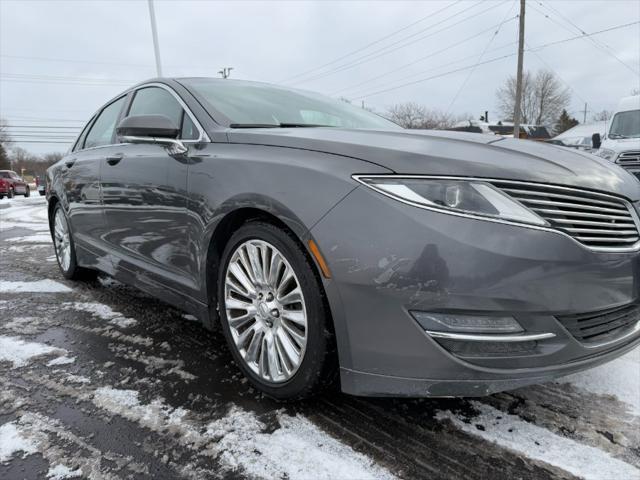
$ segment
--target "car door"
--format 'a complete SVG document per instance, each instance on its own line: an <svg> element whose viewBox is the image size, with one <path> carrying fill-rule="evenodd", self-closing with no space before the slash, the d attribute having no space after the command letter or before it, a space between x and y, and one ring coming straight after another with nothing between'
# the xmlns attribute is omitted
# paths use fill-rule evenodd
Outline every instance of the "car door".
<svg viewBox="0 0 640 480"><path fill-rule="evenodd" d="M105 252L104 236L106 227L101 200L100 183L100 171L103 158L108 154L112 146L117 122L125 105L126 96L122 96L106 105L85 128L73 150L62 159L63 164L62 181L64 185L65 199L69 221L74 235L74 239L79 247L88 249L97 254L101 254Z"/></svg>
<svg viewBox="0 0 640 480"><path fill-rule="evenodd" d="M163 145L155 144L124 144L119 146L110 158L106 158L102 165L101 182L104 208L109 231L105 237L107 241L119 255L119 266L135 272L142 270L156 277L164 284L193 288L193 282L186 273L187 263L186 229L187 161L185 156L171 156ZM146 86L134 92L126 116L156 114L165 115L182 128L184 140L196 139L198 133L175 93L163 86Z"/></svg>

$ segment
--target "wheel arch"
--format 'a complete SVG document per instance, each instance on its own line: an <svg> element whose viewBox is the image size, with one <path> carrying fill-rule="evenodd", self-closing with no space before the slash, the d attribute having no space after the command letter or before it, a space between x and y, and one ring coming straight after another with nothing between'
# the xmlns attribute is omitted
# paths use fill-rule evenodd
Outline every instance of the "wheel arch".
<svg viewBox="0 0 640 480"><path fill-rule="evenodd" d="M307 228L303 228L302 222L294 221L288 215L286 220L272 212L255 207L244 206L228 212L224 216L216 225L210 237L206 254L206 263L204 284L206 289L207 299L209 306L209 321L207 326L211 328L219 321L217 291L216 285L223 251L234 232L244 224L254 221L261 221L272 224L290 234L302 249L311 265L325 303L325 309L330 318L330 326L335 334L335 329L326 291L322 279L322 273L317 263L314 259L305 241L311 238Z"/></svg>

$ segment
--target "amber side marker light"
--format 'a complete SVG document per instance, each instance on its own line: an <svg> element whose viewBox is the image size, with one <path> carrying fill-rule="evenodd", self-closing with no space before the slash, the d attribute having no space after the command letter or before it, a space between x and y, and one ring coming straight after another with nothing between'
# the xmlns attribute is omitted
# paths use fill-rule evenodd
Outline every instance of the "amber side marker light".
<svg viewBox="0 0 640 480"><path fill-rule="evenodd" d="M312 254L319 266L324 277L330 280L331 276L331 273L316 243L311 238L308 242L309 248Z"/></svg>

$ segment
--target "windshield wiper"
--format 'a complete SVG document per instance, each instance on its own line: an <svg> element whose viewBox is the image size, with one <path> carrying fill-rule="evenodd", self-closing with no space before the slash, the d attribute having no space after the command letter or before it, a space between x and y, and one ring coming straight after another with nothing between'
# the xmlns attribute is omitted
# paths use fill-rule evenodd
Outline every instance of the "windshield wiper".
<svg viewBox="0 0 640 480"><path fill-rule="evenodd" d="M620 138L622 139L631 138L631 137L620 134L614 133L609 133L609 138Z"/></svg>
<svg viewBox="0 0 640 480"><path fill-rule="evenodd" d="M233 123L228 126L231 128L305 128L328 127L332 127L329 125L314 124L298 123L287 123L271 124L249 123Z"/></svg>

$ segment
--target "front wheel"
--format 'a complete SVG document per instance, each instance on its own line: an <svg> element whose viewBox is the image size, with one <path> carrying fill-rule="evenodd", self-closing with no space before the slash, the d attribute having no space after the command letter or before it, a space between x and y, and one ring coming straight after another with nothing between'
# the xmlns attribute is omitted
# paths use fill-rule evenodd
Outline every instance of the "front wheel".
<svg viewBox="0 0 640 480"><path fill-rule="evenodd" d="M236 363L254 386L268 395L278 399L295 399L309 396L328 384L335 371L332 335L329 328L330 320L323 300L322 291L310 260L296 240L288 233L268 223L252 222L243 226L233 235L223 253L218 283L218 294L222 328Z"/></svg>
<svg viewBox="0 0 640 480"><path fill-rule="evenodd" d="M27 185L24 195L25 199L26 197L30 197L30 189Z"/></svg>
<svg viewBox="0 0 640 480"><path fill-rule="evenodd" d="M7 197L8 199L12 199L14 196L14 192L12 187L8 189Z"/></svg>

